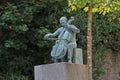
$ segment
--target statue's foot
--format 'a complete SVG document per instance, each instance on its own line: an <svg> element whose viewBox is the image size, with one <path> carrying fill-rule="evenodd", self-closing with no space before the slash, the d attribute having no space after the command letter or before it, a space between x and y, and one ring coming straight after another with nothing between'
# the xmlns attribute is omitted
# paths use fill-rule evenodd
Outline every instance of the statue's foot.
<svg viewBox="0 0 120 80"><path fill-rule="evenodd" d="M54 61L54 63L58 63L58 60L54 58L52 58L52 61Z"/></svg>
<svg viewBox="0 0 120 80"><path fill-rule="evenodd" d="M54 63L58 63L58 60L56 59L55 58Z"/></svg>
<svg viewBox="0 0 120 80"><path fill-rule="evenodd" d="M68 63L72 63L72 61L70 60L68 60Z"/></svg>

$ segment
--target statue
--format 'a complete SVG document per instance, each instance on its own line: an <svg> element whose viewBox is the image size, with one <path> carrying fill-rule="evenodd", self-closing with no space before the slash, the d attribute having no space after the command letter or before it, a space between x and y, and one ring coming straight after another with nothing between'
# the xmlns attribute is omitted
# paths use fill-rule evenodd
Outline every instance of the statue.
<svg viewBox="0 0 120 80"><path fill-rule="evenodd" d="M67 61L70 63L72 63L73 51L73 49L77 47L76 40L76 33L78 33L81 31L75 26L70 24L74 19L74 17L71 17L68 21L66 17L61 17L59 20L62 27L59 28L53 33L46 34L44 37L44 39L49 40L56 40L56 42L54 46L52 48L51 55L55 62L57 62L58 59L61 59L62 60L65 56L67 53Z"/></svg>

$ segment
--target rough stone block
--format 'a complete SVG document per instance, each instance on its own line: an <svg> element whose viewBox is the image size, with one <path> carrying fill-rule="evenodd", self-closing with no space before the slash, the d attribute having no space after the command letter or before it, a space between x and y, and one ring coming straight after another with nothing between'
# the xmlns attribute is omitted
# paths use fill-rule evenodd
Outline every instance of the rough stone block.
<svg viewBox="0 0 120 80"><path fill-rule="evenodd" d="M60 63L56 63L52 64L40 65L34 67L35 75L35 80L88 80L88 75L86 74L88 74L87 70L87 66L85 65L76 64L64 62Z"/></svg>

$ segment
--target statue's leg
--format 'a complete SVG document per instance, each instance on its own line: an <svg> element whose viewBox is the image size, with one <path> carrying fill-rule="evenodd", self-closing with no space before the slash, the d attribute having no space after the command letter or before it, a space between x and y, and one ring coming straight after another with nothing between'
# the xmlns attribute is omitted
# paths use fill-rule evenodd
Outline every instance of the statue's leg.
<svg viewBox="0 0 120 80"><path fill-rule="evenodd" d="M59 61L56 59L54 59L54 63L57 63Z"/></svg>
<svg viewBox="0 0 120 80"><path fill-rule="evenodd" d="M73 51L73 44L71 43L69 44L68 45L68 62L71 63L72 63Z"/></svg>
<svg viewBox="0 0 120 80"><path fill-rule="evenodd" d="M60 62L64 62L64 58L59 59L62 61Z"/></svg>
<svg viewBox="0 0 120 80"><path fill-rule="evenodd" d="M58 61L58 59L54 58L51 59L55 62L53 63L57 63Z"/></svg>

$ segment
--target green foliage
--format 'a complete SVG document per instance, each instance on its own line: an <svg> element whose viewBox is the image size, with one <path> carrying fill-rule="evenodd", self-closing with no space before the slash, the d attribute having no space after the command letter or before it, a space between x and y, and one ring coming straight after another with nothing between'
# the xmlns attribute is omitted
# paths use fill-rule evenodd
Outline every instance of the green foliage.
<svg viewBox="0 0 120 80"><path fill-rule="evenodd" d="M92 30L93 34L93 41L92 39L93 45L93 76L94 80L99 80L99 77L103 74L105 73L103 67L106 62L105 54L106 56L105 51L108 49L112 49L114 53L116 53L120 52L120 47L117 46L120 46L120 37L117 35L120 35L120 31L119 33L120 28L119 25L120 25L119 21L115 20L117 21L109 22L109 17L108 15L102 16L104 15L94 14L93 13L94 18L93 16L93 26ZM75 12L77 13L81 13L75 16L75 19L74 24L81 30L80 34L77 35L77 39L78 47L81 47L83 49L84 57L84 63L86 63L86 43L87 27L87 13L84 12L79 9Z"/></svg>
<svg viewBox="0 0 120 80"><path fill-rule="evenodd" d="M97 4L101 3L105 3L105 4L109 2L111 2L111 0L68 0L68 6L72 7L70 8L74 7L81 8L85 7L87 3L97 3Z"/></svg>
<svg viewBox="0 0 120 80"><path fill-rule="evenodd" d="M110 10L112 10L110 14L109 12L109 17L110 15L109 19L110 21L115 20L116 20L120 21L120 7L119 9L120 5L120 1L115 0L117 1L112 1L111 5L108 6L112 9Z"/></svg>
<svg viewBox="0 0 120 80"><path fill-rule="evenodd" d="M55 31L60 25L59 24L59 19L61 16L65 16L69 17L72 16L70 15L75 16L75 21L72 23L74 24L81 30L81 34L77 34L77 39L78 47L79 47L83 48L84 56L84 63L86 63L86 50L87 20L87 15L83 10L79 9L75 11L71 11L69 14L69 11L66 0L15 0L17 1L10 0L6 0L6 2L3 1L0 6L0 57L0 69L1 73L0 75L5 74L5 75L0 77L0 78L4 78L8 76L7 80L11 79L13 77L11 76L19 77L16 80L20 78L21 77L21 79L19 80L22 80L22 76L18 76L21 75L26 75L30 77L31 78L33 78L33 73L34 65L49 63L51 63L50 52L53 42L50 42L43 40L43 36L47 33ZM115 51L115 52L119 52L120 48L120 43L119 45L120 37L120 26L119 28L120 23L115 19L111 21L110 19L108 22L109 14L105 15L105 16L97 14L94 14L93 23L93 57L94 67L93 65L94 71L94 76L96 80L99 77L101 73L104 73L102 69L102 64L105 63L100 61L104 59L104 53L105 49L109 48ZM19 74L20 75L13 75L15 74ZM7 75L8 73L12 75ZM28 80L27 78L24 79Z"/></svg>
<svg viewBox="0 0 120 80"><path fill-rule="evenodd" d="M5 76L7 75L0 75L0 80L28 80L30 79L26 76L19 75L11 74L9 75Z"/></svg>
<svg viewBox="0 0 120 80"><path fill-rule="evenodd" d="M86 4L91 3L92 5L92 12L96 12L100 14L106 15L105 17L101 16L100 17L96 16L92 17L94 18L93 22L95 21L97 23L93 23L93 72L93 74L94 72L93 77L95 80L99 80L99 76L104 73L103 66L101 65L105 65L102 63L105 63L104 58L105 55L104 54L105 49L109 48L113 50L115 52L120 52L119 49L120 51L119 45L120 47L120 42L119 42L120 37L117 35L120 35L119 31L117 30L120 30L120 26L119 28L120 23L117 21L120 21L120 20L119 16L120 17L119 13L120 11L119 9L120 5L119 6L120 1L116 0L103 0L105 1L101 0L68 0L68 6L70 7L71 11L78 10L76 9L83 8L87 13L88 9L88 5ZM112 21L115 20L116 22ZM108 20L109 18L109 22ZM104 19L101 19L102 18Z"/></svg>
<svg viewBox="0 0 120 80"><path fill-rule="evenodd" d="M119 12L120 14L120 7L119 9L120 5L120 1L116 0L68 0L68 6L69 6L71 10L75 10L79 8L84 8L84 12L85 10L87 13L88 9L88 5L86 4L91 3L93 4L93 7L92 12L98 12L96 13L100 12L99 13L104 15L108 13L109 13L110 18L109 16L110 20L112 20L117 18L120 22L120 17Z"/></svg>
<svg viewBox="0 0 120 80"><path fill-rule="evenodd" d="M116 34L119 34L120 36L119 29L120 31L120 27L117 26L120 25L119 21L114 22L110 22L108 21L109 17L110 16L105 16L99 15L99 16L94 14L93 23L93 70L94 74L93 76L95 80L99 80L99 76L102 74L104 74L103 64L104 65L106 63L105 52L107 49L112 49L115 54L117 51L117 54L120 50L120 48L117 46L120 46L120 42L119 41L120 37L116 36Z"/></svg>
<svg viewBox="0 0 120 80"><path fill-rule="evenodd" d="M50 43L47 41L43 40L43 36L47 33L54 31L55 29L59 27L58 23L58 19L62 16L64 15L67 16L67 2L64 0L51 0L53 1L47 0L17 0L15 1L11 0L7 0L5 1L1 1L0 10L0 53L0 69L1 73L3 73L7 76L9 80L14 80L14 79L19 80L23 80L25 79L21 78L19 76L13 75L14 77L18 77L13 79L11 75L7 75L8 73L11 74L11 73L15 74L26 75L30 77L31 78L33 78L33 73L34 65L49 63L51 62L50 55L50 50L53 43L52 42Z"/></svg>
<svg viewBox="0 0 120 80"><path fill-rule="evenodd" d="M24 43L23 43L17 40L6 40L5 43L5 47L8 48L14 48L18 50L20 50L20 48L24 50L25 49L26 51L27 47Z"/></svg>

